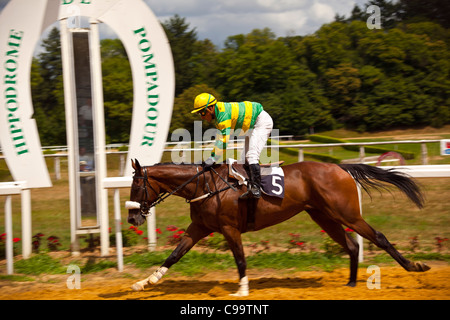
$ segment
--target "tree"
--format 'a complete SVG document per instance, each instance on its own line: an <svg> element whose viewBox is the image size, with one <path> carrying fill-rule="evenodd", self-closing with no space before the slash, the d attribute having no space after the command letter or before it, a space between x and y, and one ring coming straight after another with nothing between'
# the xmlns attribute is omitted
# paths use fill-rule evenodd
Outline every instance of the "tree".
<svg viewBox="0 0 450 320"><path fill-rule="evenodd" d="M35 112L34 116L36 120L42 145L63 145L66 143L65 125L64 99L62 75L62 68L59 30L55 27L50 32L47 38L43 40L43 51L38 55L38 59L32 59L31 85L32 97Z"/></svg>
<svg viewBox="0 0 450 320"><path fill-rule="evenodd" d="M176 83L175 96L181 93L186 89L192 86L195 73L191 63L191 59L194 54L194 49L197 39L197 35L195 28L189 30L189 25L185 19L177 15L176 15L162 24L170 43L175 67L175 75Z"/></svg>
<svg viewBox="0 0 450 320"><path fill-rule="evenodd" d="M101 43L102 69L104 98L105 118L105 123L107 139L107 143L114 143L129 141L133 103L133 87L131 69L125 49L119 39L103 39Z"/></svg>
<svg viewBox="0 0 450 320"><path fill-rule="evenodd" d="M215 89L211 88L204 84L199 84L187 89L181 94L175 98L170 129L169 131L172 132L177 129L187 129L192 135L194 132L194 121L201 121L201 120L198 114L192 114L191 111L193 109L194 101L195 97L200 94L205 92L213 95L216 99L221 100L221 96ZM206 126L202 129L212 128L212 126Z"/></svg>

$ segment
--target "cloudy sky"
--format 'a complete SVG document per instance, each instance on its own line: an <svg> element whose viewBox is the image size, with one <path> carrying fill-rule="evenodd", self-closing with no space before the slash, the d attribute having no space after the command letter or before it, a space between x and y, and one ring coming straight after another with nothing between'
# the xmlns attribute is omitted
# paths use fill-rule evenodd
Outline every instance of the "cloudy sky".
<svg viewBox="0 0 450 320"><path fill-rule="evenodd" d="M144 0L162 23L177 14L188 22L191 28L195 28L199 39L209 38L217 46L221 47L228 36L239 34L246 34L257 28L269 28L278 36L311 34L320 28L322 24L333 21L335 14L344 15L348 17L355 4L362 6L369 0ZM113 31L106 27L102 27L102 38L114 37ZM0 0L0 11L7 3L11 0Z"/></svg>
<svg viewBox="0 0 450 320"><path fill-rule="evenodd" d="M252 29L269 27L277 36L296 35L306 35L314 32L323 24L333 21L336 13L349 16L355 4L362 6L369 0L217 0L213 1L207 0L144 0L162 22L177 14L186 19L190 26L196 28L199 39L209 38L217 45L221 46L226 38L231 35L251 33Z"/></svg>

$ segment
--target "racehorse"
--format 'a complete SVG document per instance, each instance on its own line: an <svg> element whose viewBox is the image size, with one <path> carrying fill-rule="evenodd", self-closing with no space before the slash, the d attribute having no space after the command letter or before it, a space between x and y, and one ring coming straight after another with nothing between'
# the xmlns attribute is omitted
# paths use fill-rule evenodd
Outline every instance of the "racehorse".
<svg viewBox="0 0 450 320"><path fill-rule="evenodd" d="M355 239L344 230L343 226L350 228L390 254L405 270L419 272L426 271L431 268L420 262L414 262L406 259L396 250L382 233L374 229L362 218L359 203L357 184L370 194L368 188L386 188L386 183L395 186L420 208L423 208L424 199L418 185L408 176L392 169L387 170L363 164L335 164L312 162L300 162L281 167L285 177L285 195L282 199L263 195L256 203L254 213L254 227L255 231L280 223L304 211L335 241L343 247L350 257L350 274L348 286L355 287L357 278L359 247ZM135 171L131 188L130 200L125 204L129 211L128 222L136 226L143 225L151 207L156 205L172 194L185 198L190 204L191 222L179 244L162 265L148 278L138 282L131 287L135 290L143 290L145 285L155 283L201 239L213 232L219 232L224 236L233 254L239 274L239 289L234 296L247 296L249 292L246 271L246 262L241 238L241 234L247 231L247 222L248 200L238 200L247 187L229 184L228 164L217 164L205 171L201 165L189 164L158 164L151 166L141 166L138 161L131 161Z"/></svg>

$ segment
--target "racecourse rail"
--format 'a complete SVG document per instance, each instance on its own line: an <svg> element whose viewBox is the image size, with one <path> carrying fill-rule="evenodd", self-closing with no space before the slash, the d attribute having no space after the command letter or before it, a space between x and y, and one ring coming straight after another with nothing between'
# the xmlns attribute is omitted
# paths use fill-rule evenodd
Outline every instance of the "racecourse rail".
<svg viewBox="0 0 450 320"><path fill-rule="evenodd" d="M298 161L304 161L303 149L308 148L355 146L359 146L359 162L365 162L365 146L396 144L421 144L421 153L422 165L394 166L382 166L383 169L394 168L399 171L406 173L413 177L450 177L450 165L428 165L428 158L427 143L438 143L442 140L404 140L400 141L366 142L342 143L314 144L293 144L285 145L273 144L265 147L274 149L285 148L298 148ZM13 274L13 250L11 195L20 194L22 206L22 254L25 259L31 255L31 202L30 191L27 187L25 182L1 182L0 187L0 196L6 196L5 207L5 230L7 234L6 243L7 274ZM116 237L116 247L119 272L123 270L123 260L121 222L120 188L130 188L132 177L108 177L103 180L104 189L114 189L114 217ZM153 207L153 211L147 222L148 234L148 250L154 250L156 246L155 219L156 214ZM120 154L120 175L123 175L123 168L127 151L110 151L114 148L122 146L122 144L107 145L107 154ZM67 154L47 154L44 156L54 158L55 177L58 181L61 177L60 170L60 157L67 157ZM164 152L181 153L184 157L184 152L193 151L210 151L212 147L198 148L176 148L166 148ZM59 146L55 147L43 147L48 150L59 151L67 151L67 146ZM359 261L363 261L362 238L357 234L357 240L361 247ZM214 140L194 142L194 145L212 144ZM168 142L166 146L175 144L177 146L193 142ZM235 144L227 149L243 149L242 145ZM292 138L292 136L281 136L277 138ZM5 158L0 155L0 159Z"/></svg>

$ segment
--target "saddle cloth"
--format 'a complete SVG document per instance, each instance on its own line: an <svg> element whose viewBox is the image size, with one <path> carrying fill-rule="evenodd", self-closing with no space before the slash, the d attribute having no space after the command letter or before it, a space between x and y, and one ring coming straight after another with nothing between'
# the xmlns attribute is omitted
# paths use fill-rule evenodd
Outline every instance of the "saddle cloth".
<svg viewBox="0 0 450 320"><path fill-rule="evenodd" d="M261 167L261 178L262 192L267 195L276 197L280 198L284 198L284 170L280 167ZM247 174L244 169L240 172L232 165L237 163L237 160L230 158L226 160L229 167L229 176L235 179L239 182L239 185L247 185Z"/></svg>

